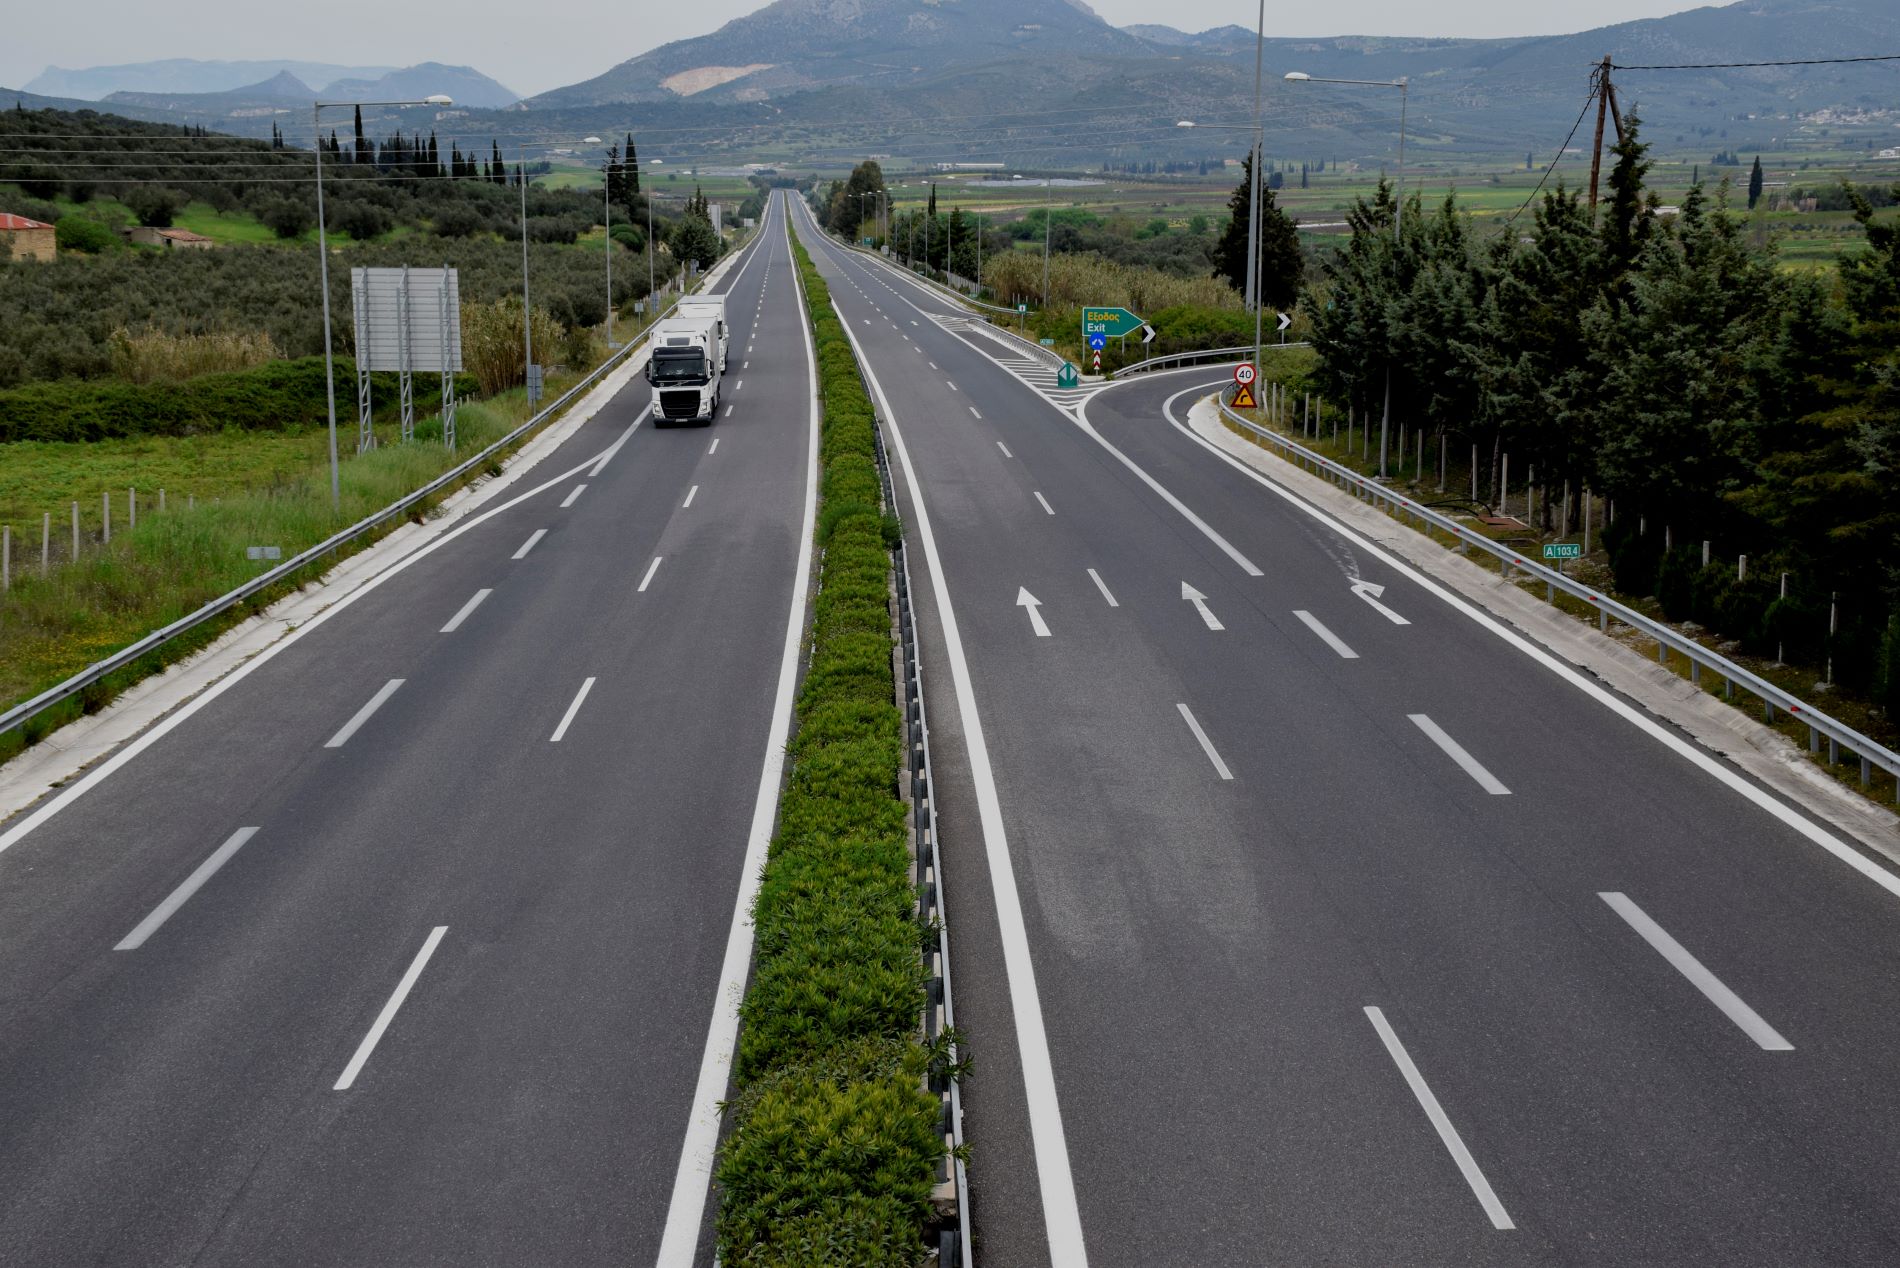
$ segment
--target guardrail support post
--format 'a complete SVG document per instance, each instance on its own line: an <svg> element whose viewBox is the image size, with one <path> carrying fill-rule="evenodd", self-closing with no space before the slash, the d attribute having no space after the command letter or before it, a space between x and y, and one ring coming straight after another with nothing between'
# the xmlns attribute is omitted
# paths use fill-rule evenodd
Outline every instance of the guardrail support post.
<svg viewBox="0 0 1900 1268"><path fill-rule="evenodd" d="M1658 642L1657 653L1659 664L1667 665L1667 645L1659 639Z"/></svg>
<svg viewBox="0 0 1900 1268"><path fill-rule="evenodd" d="M1838 745L1836 739L1830 736L1827 741L1828 755L1828 762L1830 766L1838 765Z"/></svg>
<svg viewBox="0 0 1900 1268"><path fill-rule="evenodd" d="M1870 786L1871 780L1871 762L1863 755L1860 759L1860 781L1863 788Z"/></svg>
<svg viewBox="0 0 1900 1268"><path fill-rule="evenodd" d="M1609 626L1609 617L1606 609L1599 608L1599 625L1600 631L1607 633Z"/></svg>
<svg viewBox="0 0 1900 1268"><path fill-rule="evenodd" d="M1820 750L1820 739L1819 732L1811 726L1809 729L1809 748L1811 753L1818 754Z"/></svg>
<svg viewBox="0 0 1900 1268"><path fill-rule="evenodd" d="M1690 672L1692 683L1699 686L1700 682L1700 662L1691 657L1690 662Z"/></svg>

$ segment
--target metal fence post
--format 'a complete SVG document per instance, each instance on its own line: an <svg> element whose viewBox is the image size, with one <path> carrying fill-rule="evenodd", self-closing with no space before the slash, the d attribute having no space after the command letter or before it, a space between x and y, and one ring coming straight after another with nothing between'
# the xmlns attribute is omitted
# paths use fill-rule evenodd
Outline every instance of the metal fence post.
<svg viewBox="0 0 1900 1268"><path fill-rule="evenodd" d="M48 570L50 554L50 512L43 512L42 545L40 568L40 575L45 576Z"/></svg>
<svg viewBox="0 0 1900 1268"><path fill-rule="evenodd" d="M128 488L128 506L129 510L128 531L135 530L137 509L135 488Z"/></svg>
<svg viewBox="0 0 1900 1268"><path fill-rule="evenodd" d="M102 535L103 543L110 544L110 495L108 491L102 494Z"/></svg>
<svg viewBox="0 0 1900 1268"><path fill-rule="evenodd" d="M80 548L80 527L79 506L76 499L71 503L71 524L72 546L71 562L77 562Z"/></svg>
<svg viewBox="0 0 1900 1268"><path fill-rule="evenodd" d="M11 553L11 526L0 526L0 592L10 590Z"/></svg>

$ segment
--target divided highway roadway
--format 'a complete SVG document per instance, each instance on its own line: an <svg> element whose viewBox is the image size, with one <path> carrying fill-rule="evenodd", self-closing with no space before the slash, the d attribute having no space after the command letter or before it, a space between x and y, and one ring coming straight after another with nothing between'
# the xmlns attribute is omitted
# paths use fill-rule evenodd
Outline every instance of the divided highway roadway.
<svg viewBox="0 0 1900 1268"><path fill-rule="evenodd" d="M723 415L710 428L652 429L639 377L470 526L296 639L69 805L0 826L0 1259L9 1264L622 1264L655 1262L714 1012L762 767L784 738L770 733L809 510L810 355L778 205L726 280L734 328Z"/></svg>
<svg viewBox="0 0 1900 1268"><path fill-rule="evenodd" d="M828 243L797 213L894 423L924 638L960 1018L978 1063L965 1097L979 1264L1888 1264L1900 1259L1900 1196L1889 1176L1900 1125L1900 886L1765 791L1327 518L1281 495L1185 430L1187 408L1223 375L1203 370L1115 384L1066 414L1019 368L1023 358L900 271Z"/></svg>

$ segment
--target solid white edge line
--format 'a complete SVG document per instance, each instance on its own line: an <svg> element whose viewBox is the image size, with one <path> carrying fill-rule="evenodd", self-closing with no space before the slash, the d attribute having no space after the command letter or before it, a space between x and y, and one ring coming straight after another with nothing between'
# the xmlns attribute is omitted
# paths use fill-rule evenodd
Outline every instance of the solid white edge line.
<svg viewBox="0 0 1900 1268"><path fill-rule="evenodd" d="M1174 417L1171 406L1180 396L1206 391L1217 383L1189 387L1169 398L1162 407L1170 423L1190 439L1340 536L1379 560L1643 732L1896 897L1900 897L1900 874L1888 871L1800 813L1763 791L1710 753L1671 732L1654 719L1587 678L1542 647L1514 631L1322 509L1286 489L1193 432Z"/></svg>
<svg viewBox="0 0 1900 1268"><path fill-rule="evenodd" d="M1014 1024L1017 1034L1040 1194L1052 1268L1086 1268L1087 1257L1049 1047L1024 917L997 789L967 659L922 490L894 412L868 359L845 323L870 388L881 407L909 489L941 625L964 735L990 872Z"/></svg>
<svg viewBox="0 0 1900 1268"><path fill-rule="evenodd" d="M1419 713L1406 715L1418 728L1490 795L1510 795L1510 790L1426 714Z"/></svg>
<svg viewBox="0 0 1900 1268"><path fill-rule="evenodd" d="M489 587L478 590L450 619L439 632L445 634L454 632L493 591Z"/></svg>
<svg viewBox="0 0 1900 1268"><path fill-rule="evenodd" d="M1119 607L1119 603L1094 568L1087 568L1088 573L1109 606L1114 607Z"/></svg>
<svg viewBox="0 0 1900 1268"><path fill-rule="evenodd" d="M136 950L155 932L259 830L256 825L240 828L206 859L150 913L113 948L118 951Z"/></svg>
<svg viewBox="0 0 1900 1268"><path fill-rule="evenodd" d="M1230 781L1234 778L1230 770L1195 717L1186 703L1177 703L1177 708L1222 780Z"/></svg>
<svg viewBox="0 0 1900 1268"><path fill-rule="evenodd" d="M690 487L682 505L682 509L690 508L700 486L694 485Z"/></svg>
<svg viewBox="0 0 1900 1268"><path fill-rule="evenodd" d="M1034 496L1047 514L1053 516L1055 513L1045 497L1040 491L1035 491Z"/></svg>
<svg viewBox="0 0 1900 1268"><path fill-rule="evenodd" d="M571 507L589 485L582 483L576 486L559 505L563 509Z"/></svg>
<svg viewBox="0 0 1900 1268"><path fill-rule="evenodd" d="M1343 659L1358 659L1360 655L1309 612L1305 610L1294 610L1293 614Z"/></svg>
<svg viewBox="0 0 1900 1268"><path fill-rule="evenodd" d="M396 678L390 680L364 705L325 743L324 748L338 748L344 745L354 734L404 683L406 679Z"/></svg>
<svg viewBox="0 0 1900 1268"><path fill-rule="evenodd" d="M561 741L596 681L596 677L590 676L584 680L576 695L568 707L550 738L550 743L557 743Z"/></svg>
<svg viewBox="0 0 1900 1268"><path fill-rule="evenodd" d="M1515 1229L1515 1225L1473 1157L1381 1010L1375 1006L1365 1006L1364 1010L1394 1062L1495 1228L1502 1231Z"/></svg>
<svg viewBox="0 0 1900 1268"><path fill-rule="evenodd" d="M411 552L267 647L153 725L75 783L0 836L0 853L10 849L26 836L290 646L363 597L441 547L491 519L579 474L597 460L593 457L488 510L471 517ZM637 421L626 428L623 438L639 425Z"/></svg>
<svg viewBox="0 0 1900 1268"><path fill-rule="evenodd" d="M510 558L514 560L519 560L525 557L532 549L546 534L548 530L538 528Z"/></svg>
<svg viewBox="0 0 1900 1268"><path fill-rule="evenodd" d="M637 588L637 592L645 592L654 576L663 558L662 556L655 556Z"/></svg>
<svg viewBox="0 0 1900 1268"><path fill-rule="evenodd" d="M721 1104L728 1091L731 1062L739 1027L739 1011L753 955L753 909L777 811L802 644L815 531L819 434L819 403L815 349L803 304L802 287L794 268L792 284L800 297L797 320L804 337L810 388L805 495L797 564L780 664L778 685L765 744L761 771L724 958L657 1261L658 1268L693 1268L716 1154Z"/></svg>
<svg viewBox="0 0 1900 1268"><path fill-rule="evenodd" d="M1792 1051L1794 1046L1709 970L1701 962L1622 892L1601 892L1597 894L1653 948L1762 1049L1772 1051Z"/></svg>
<svg viewBox="0 0 1900 1268"><path fill-rule="evenodd" d="M332 1090L342 1091L350 1088L413 987L447 930L445 925L433 929L362 1041Z"/></svg>

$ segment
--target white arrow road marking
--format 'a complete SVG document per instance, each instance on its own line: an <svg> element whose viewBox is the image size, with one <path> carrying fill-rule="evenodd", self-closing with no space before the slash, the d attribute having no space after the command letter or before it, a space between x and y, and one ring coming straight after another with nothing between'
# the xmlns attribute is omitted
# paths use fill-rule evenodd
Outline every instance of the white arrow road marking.
<svg viewBox="0 0 1900 1268"><path fill-rule="evenodd" d="M1040 602L1024 588L1019 587L1019 592L1016 602L1017 606L1026 608L1033 631L1037 637L1050 637L1051 633L1039 612Z"/></svg>
<svg viewBox="0 0 1900 1268"><path fill-rule="evenodd" d="M128 951L137 949L244 845L259 829L255 826L247 826L239 829L193 871L170 895L115 946L115 950Z"/></svg>
<svg viewBox="0 0 1900 1268"><path fill-rule="evenodd" d="M1510 790L1505 786L1426 714L1409 714L1408 718L1491 795L1510 795Z"/></svg>
<svg viewBox="0 0 1900 1268"><path fill-rule="evenodd" d="M1620 892L1599 892L1599 896L1662 956L1765 1051L1792 1051L1793 1046L1632 901Z"/></svg>
<svg viewBox="0 0 1900 1268"><path fill-rule="evenodd" d="M1356 659L1359 655L1309 612L1304 610L1295 610L1293 614L1343 659Z"/></svg>
<svg viewBox="0 0 1900 1268"><path fill-rule="evenodd" d="M1119 604L1095 569L1089 568L1088 573L1110 607L1119 607Z"/></svg>
<svg viewBox="0 0 1900 1268"><path fill-rule="evenodd" d="M1467 1182L1496 1229L1511 1231L1515 1226L1457 1131L1380 1009L1375 1006L1365 1006L1364 1011L1378 1033L1388 1052Z"/></svg>
<svg viewBox="0 0 1900 1268"><path fill-rule="evenodd" d="M1223 625L1207 606L1206 596L1184 581L1181 588L1181 598L1193 604L1209 629L1217 631L1225 629Z"/></svg>
<svg viewBox="0 0 1900 1268"><path fill-rule="evenodd" d="M1399 625L1409 625L1410 621L1378 601L1378 596L1383 594L1384 586L1364 581L1355 581L1351 587L1352 593L1363 600L1393 623Z"/></svg>

